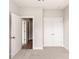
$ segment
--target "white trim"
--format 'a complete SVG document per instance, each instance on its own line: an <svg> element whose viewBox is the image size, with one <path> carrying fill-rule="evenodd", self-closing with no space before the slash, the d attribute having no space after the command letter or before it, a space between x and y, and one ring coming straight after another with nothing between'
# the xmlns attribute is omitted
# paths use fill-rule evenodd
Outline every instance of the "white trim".
<svg viewBox="0 0 79 59"><path fill-rule="evenodd" d="M33 50L43 50L43 48L39 47L35 47L37 48L33 48Z"/></svg>
<svg viewBox="0 0 79 59"><path fill-rule="evenodd" d="M33 18L34 20L34 16L22 16L19 18Z"/></svg>

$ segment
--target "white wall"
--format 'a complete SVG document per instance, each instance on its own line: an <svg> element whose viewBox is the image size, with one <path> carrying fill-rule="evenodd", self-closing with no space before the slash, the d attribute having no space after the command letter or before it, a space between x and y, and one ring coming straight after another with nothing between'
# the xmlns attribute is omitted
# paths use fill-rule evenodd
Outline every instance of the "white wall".
<svg viewBox="0 0 79 59"><path fill-rule="evenodd" d="M62 17L63 15L63 11L61 10L44 10L44 17Z"/></svg>
<svg viewBox="0 0 79 59"><path fill-rule="evenodd" d="M52 46L50 47L55 46L63 46L63 11L59 10L44 10L44 47L49 47Z"/></svg>
<svg viewBox="0 0 79 59"><path fill-rule="evenodd" d="M64 47L67 49L69 49L69 7L66 7L64 10Z"/></svg>
<svg viewBox="0 0 79 59"><path fill-rule="evenodd" d="M42 49L43 47L43 27L42 29L43 25L43 24L42 20L43 22L42 17L42 9L40 8L21 8L20 14L23 18L32 17L33 17L33 49Z"/></svg>
<svg viewBox="0 0 79 59"><path fill-rule="evenodd" d="M9 12L12 13L19 15L21 15L19 13L20 9L18 5L17 5L11 0L9 0Z"/></svg>

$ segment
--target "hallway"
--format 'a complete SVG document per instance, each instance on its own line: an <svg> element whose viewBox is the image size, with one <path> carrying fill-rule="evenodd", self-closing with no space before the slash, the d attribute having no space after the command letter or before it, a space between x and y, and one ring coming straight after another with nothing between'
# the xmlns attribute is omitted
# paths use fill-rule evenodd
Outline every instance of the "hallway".
<svg viewBox="0 0 79 59"><path fill-rule="evenodd" d="M51 48L45 48L42 50L37 50L25 49L20 51L13 59L68 59L68 52L65 48L59 47L53 47Z"/></svg>
<svg viewBox="0 0 79 59"><path fill-rule="evenodd" d="M28 40L28 43L23 45L22 48L23 49L32 49L32 43L33 45L32 40Z"/></svg>

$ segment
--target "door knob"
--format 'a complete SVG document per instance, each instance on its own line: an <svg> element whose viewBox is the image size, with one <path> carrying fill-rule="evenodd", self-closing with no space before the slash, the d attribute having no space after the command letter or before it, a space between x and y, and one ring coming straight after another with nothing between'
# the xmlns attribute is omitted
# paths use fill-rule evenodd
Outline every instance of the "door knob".
<svg viewBox="0 0 79 59"><path fill-rule="evenodd" d="M14 36L10 38L14 39L17 37Z"/></svg>
<svg viewBox="0 0 79 59"><path fill-rule="evenodd" d="M53 32L51 35L55 35Z"/></svg>

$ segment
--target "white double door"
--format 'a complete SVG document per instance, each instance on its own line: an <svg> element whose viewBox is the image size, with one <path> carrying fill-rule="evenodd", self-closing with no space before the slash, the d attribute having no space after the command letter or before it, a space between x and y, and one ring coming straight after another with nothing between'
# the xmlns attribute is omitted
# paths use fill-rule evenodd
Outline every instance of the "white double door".
<svg viewBox="0 0 79 59"><path fill-rule="evenodd" d="M44 20L44 45L45 47L52 46L63 46L63 18L61 17L45 17Z"/></svg>

